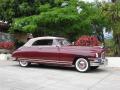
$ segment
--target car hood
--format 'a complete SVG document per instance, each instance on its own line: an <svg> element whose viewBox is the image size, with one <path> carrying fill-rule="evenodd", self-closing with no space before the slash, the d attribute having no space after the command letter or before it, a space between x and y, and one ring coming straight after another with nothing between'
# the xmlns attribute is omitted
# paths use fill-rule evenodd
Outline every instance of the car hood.
<svg viewBox="0 0 120 90"><path fill-rule="evenodd" d="M100 54L105 51L104 50L104 49L99 46L90 47L86 46L64 46L66 47L62 47L62 51L65 52L66 52L78 55L86 56L90 56L94 57L96 54L96 53Z"/></svg>
<svg viewBox="0 0 120 90"><path fill-rule="evenodd" d="M99 53L104 51L104 49L100 46L70 46L66 47L69 48L77 50L81 50L84 51L82 50L86 51L97 52Z"/></svg>

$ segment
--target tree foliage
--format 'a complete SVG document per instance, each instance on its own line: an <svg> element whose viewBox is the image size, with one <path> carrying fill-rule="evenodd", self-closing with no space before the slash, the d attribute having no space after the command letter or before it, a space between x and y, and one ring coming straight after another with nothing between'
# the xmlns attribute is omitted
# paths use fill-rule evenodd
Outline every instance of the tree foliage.
<svg viewBox="0 0 120 90"><path fill-rule="evenodd" d="M16 31L25 32L29 32L33 33L38 36L49 35L60 36L64 36L70 38L71 40L75 40L77 38L82 35L92 35L95 33L96 33L101 36L102 34L101 32L104 26L105 28L106 24L106 21L103 14L102 13L101 8L100 8L95 4L86 3L82 2L78 2L78 0L33 0L34 2L32 4L26 0L21 0L16 4L19 6L15 8L17 9L13 9L15 15L11 25L10 31L13 32L18 32ZM16 2L16 0L13 1ZM15 11L18 10L17 12Z"/></svg>
<svg viewBox="0 0 120 90"><path fill-rule="evenodd" d="M102 31L104 27L108 30L113 30L114 39L115 43L115 52L120 55L120 1L118 0L111 0L115 3L97 3L99 2L93 3L88 3L80 2L77 0L0 0L0 20L8 22L10 26L9 31L12 33L18 32L31 33L36 36L50 35L57 36L64 36L68 38L72 41L76 39L82 35L93 35L99 37L97 38L103 42L104 42L104 38L103 33Z"/></svg>
<svg viewBox="0 0 120 90"><path fill-rule="evenodd" d="M110 3L104 4L103 9L105 15L109 22L108 26L109 24L109 26L108 30L112 30L113 31L114 41L114 49L115 55L119 55L120 57L120 1L116 1L116 3L114 0L114 3Z"/></svg>

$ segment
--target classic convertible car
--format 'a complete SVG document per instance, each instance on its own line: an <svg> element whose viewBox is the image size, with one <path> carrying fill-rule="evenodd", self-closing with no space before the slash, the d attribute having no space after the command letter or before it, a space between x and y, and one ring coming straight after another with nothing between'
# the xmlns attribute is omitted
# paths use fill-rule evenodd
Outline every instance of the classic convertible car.
<svg viewBox="0 0 120 90"><path fill-rule="evenodd" d="M107 59L105 57L105 50L97 46L93 47L75 46L69 43L67 39L59 37L53 37L47 36L45 37L39 37L31 39L24 45L15 51L13 52L12 56L16 58L17 61L19 61L20 66L25 67L31 64L32 63L52 64L53 65L71 66L74 66L77 70L81 72L85 72L91 69L95 69L99 67L101 65L106 65L107 63Z"/></svg>

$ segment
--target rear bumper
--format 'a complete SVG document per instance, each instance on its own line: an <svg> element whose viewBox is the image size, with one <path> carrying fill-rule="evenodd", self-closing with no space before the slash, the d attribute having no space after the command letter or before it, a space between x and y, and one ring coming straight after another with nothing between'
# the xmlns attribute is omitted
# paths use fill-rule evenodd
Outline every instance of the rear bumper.
<svg viewBox="0 0 120 90"><path fill-rule="evenodd" d="M11 59L13 61L17 61L17 58L12 56Z"/></svg>
<svg viewBox="0 0 120 90"><path fill-rule="evenodd" d="M108 59L96 58L98 59L93 60L95 61L90 61L90 66L104 66L108 65Z"/></svg>

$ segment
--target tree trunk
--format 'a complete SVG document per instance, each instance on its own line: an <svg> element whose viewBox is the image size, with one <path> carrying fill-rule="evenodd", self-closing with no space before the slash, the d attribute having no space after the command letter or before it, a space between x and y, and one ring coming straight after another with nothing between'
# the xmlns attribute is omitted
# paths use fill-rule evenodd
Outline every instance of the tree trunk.
<svg viewBox="0 0 120 90"><path fill-rule="evenodd" d="M115 0L111 0L113 3L117 1Z"/></svg>
<svg viewBox="0 0 120 90"><path fill-rule="evenodd" d="M115 51L115 56L120 56L120 35L118 34L117 33L114 37L115 43L115 49L114 47Z"/></svg>

